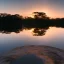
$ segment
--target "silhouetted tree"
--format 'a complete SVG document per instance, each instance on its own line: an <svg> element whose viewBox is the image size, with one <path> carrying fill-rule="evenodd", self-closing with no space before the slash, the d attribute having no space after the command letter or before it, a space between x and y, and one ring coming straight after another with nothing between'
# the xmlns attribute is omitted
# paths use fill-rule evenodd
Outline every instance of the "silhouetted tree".
<svg viewBox="0 0 64 64"><path fill-rule="evenodd" d="M60 27L64 28L64 18L61 18L51 19L48 17L47 17L46 13L42 12L33 12L34 16L34 18L30 17L27 17L23 18L23 16L21 16L18 14L13 15L5 13L0 13L0 32L5 33L9 33L14 32L18 33L24 29L27 28L28 29L35 28L33 32L35 36L36 35L39 36L40 35L44 35L47 29L51 26ZM46 29L46 27L47 27L47 28Z"/></svg>
<svg viewBox="0 0 64 64"><path fill-rule="evenodd" d="M42 12L33 12L34 16L34 18L46 19L49 19L49 17L47 17L46 13Z"/></svg>

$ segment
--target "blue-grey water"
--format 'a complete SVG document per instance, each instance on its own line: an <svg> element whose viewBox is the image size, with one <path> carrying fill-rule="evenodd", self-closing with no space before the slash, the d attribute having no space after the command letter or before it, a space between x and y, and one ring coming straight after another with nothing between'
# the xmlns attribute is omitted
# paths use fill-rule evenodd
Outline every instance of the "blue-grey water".
<svg viewBox="0 0 64 64"><path fill-rule="evenodd" d="M49 27L48 31L47 29L45 35L41 36L33 36L34 33L33 32L34 28L29 30L24 30L19 33L15 33L13 32L10 34L0 33L0 54L8 51L14 48L26 45L41 45L52 46L57 48L64 49L64 28L50 27Z"/></svg>
<svg viewBox="0 0 64 64"><path fill-rule="evenodd" d="M23 56L13 61L11 61L11 64L44 64L44 63L43 59L40 58L34 55L27 55Z"/></svg>

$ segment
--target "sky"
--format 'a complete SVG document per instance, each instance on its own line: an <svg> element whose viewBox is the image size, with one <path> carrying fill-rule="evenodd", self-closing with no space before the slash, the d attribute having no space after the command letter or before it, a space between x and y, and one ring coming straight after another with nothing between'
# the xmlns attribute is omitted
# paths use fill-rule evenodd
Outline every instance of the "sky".
<svg viewBox="0 0 64 64"><path fill-rule="evenodd" d="M32 13L35 12L45 12L47 15L48 16L52 18L56 18L60 17L60 18L64 17L64 0L0 0L0 13L4 13L15 14L19 14L25 16L32 16Z"/></svg>

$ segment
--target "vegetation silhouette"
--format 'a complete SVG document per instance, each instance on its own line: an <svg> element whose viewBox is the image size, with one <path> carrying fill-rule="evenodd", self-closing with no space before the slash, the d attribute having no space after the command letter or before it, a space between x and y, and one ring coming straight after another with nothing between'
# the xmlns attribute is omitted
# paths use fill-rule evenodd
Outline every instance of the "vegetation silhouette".
<svg viewBox="0 0 64 64"><path fill-rule="evenodd" d="M8 14L4 13L5 14L1 13L0 16L0 32L5 33L15 32L18 33L20 29L21 27L22 29L22 17L17 14L15 15Z"/></svg>
<svg viewBox="0 0 64 64"><path fill-rule="evenodd" d="M0 13L0 32L2 33L6 33L7 34L13 32L18 33L24 29L27 28L28 29L35 28L33 32L33 35L39 36L40 34L40 36L45 35L46 30L50 27L52 26L53 27L60 27L64 28L64 18L55 18L53 19L52 17L52 19L47 16L46 13L42 12L33 12L34 18L30 17L25 18L27 17L23 18L23 16L21 16L18 14L13 15L5 13Z"/></svg>
<svg viewBox="0 0 64 64"><path fill-rule="evenodd" d="M46 28L35 28L33 31L33 35L36 36L41 36L45 35L47 29L48 31L49 27L44 27Z"/></svg>

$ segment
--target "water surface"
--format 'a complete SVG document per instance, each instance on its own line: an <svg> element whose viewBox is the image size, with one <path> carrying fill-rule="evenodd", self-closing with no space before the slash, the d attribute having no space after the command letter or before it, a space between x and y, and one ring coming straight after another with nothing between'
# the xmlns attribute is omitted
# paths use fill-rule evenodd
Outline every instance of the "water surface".
<svg viewBox="0 0 64 64"><path fill-rule="evenodd" d="M64 49L64 28L54 27L49 27L48 29L46 28L40 28L42 29L37 28L27 29L22 29L24 30L19 32L21 33L18 33L12 32L8 34L4 33L1 32L0 35L0 53L3 53L14 48L26 45L41 45L52 46L57 48Z"/></svg>

